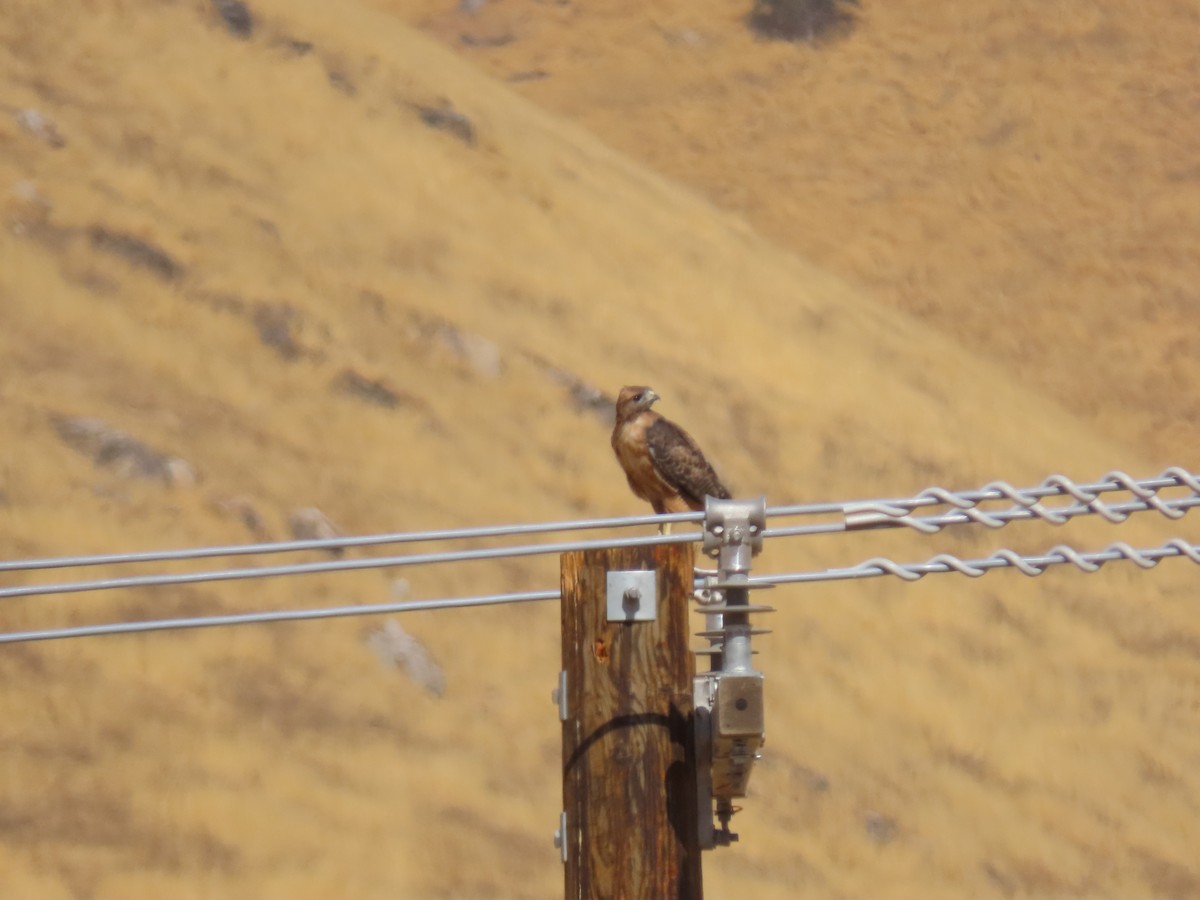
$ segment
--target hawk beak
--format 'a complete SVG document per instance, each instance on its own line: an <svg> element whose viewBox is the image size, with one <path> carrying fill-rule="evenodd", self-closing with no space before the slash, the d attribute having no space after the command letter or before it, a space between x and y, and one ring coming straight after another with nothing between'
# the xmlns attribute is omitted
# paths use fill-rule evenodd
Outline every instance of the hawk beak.
<svg viewBox="0 0 1200 900"><path fill-rule="evenodd" d="M645 402L647 408L660 399L656 392L652 389L647 390L644 402Z"/></svg>

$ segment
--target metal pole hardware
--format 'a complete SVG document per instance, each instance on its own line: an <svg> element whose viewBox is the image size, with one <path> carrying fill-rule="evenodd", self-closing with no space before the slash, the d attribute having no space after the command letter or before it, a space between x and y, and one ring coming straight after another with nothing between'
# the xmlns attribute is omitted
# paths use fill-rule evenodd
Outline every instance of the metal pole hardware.
<svg viewBox="0 0 1200 900"><path fill-rule="evenodd" d="M751 560L761 549L766 517L765 497L752 500L720 500L708 496L705 508L704 552L718 561L716 570L697 570L702 585L694 594L707 625L698 635L707 639L710 647L696 652L710 657L710 671L696 676L694 686L697 791L701 848L709 849L730 844L739 838L728 826L735 809L733 799L745 797L750 774L765 738L763 690L764 676L752 666L752 637L770 632L750 626L751 614L774 611L771 607L749 603L749 590L768 586L749 583ZM713 824L714 812L719 826Z"/></svg>

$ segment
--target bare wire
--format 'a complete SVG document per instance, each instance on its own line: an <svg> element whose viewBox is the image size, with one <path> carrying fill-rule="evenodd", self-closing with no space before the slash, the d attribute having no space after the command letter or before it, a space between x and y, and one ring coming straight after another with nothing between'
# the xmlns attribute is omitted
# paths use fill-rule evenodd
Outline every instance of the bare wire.
<svg viewBox="0 0 1200 900"><path fill-rule="evenodd" d="M641 537L527 545L512 547L476 549L351 560L340 560L249 568L239 568L187 573L119 577L40 585L0 588L0 599L115 589L200 583L335 572L552 554L597 549L694 542L702 539L699 531L666 535L659 534Z"/></svg>
<svg viewBox="0 0 1200 900"><path fill-rule="evenodd" d="M974 490L951 491L937 486L930 487L909 498L858 501L836 504L837 511L849 514L871 512L880 512L886 515L902 515L916 508L944 504L966 509L984 502L1008 499L1020 506L1034 508L1042 498L1067 495L1082 503L1093 505L1096 512L1101 512L1105 504L1096 502L1100 494L1116 491L1128 491L1156 506L1151 498L1162 489L1184 486L1195 495L1200 495L1200 477L1181 467L1169 467L1156 476L1138 480L1120 470L1113 470L1095 482L1079 483L1059 474L1050 475L1037 486L1017 489L1007 482L998 479ZM768 517L806 514L809 510L803 505L773 507L767 511Z"/></svg>
<svg viewBox="0 0 1200 900"><path fill-rule="evenodd" d="M1180 556L1200 565L1200 547L1174 537L1158 547L1139 550L1123 542L1113 543L1104 550L1082 553L1062 543L1039 555L1021 555L1010 549L1001 549L984 558L964 560L949 554L939 554L922 563L899 563L884 557L876 557L850 567L807 572L749 576L748 584L761 586L848 580L893 575L908 581L915 581L927 575L954 572L972 577L979 577L994 569L1011 567L1028 576L1035 577L1054 566L1071 563L1087 573L1096 572L1105 562L1128 561L1144 569L1153 568L1164 558Z"/></svg>
<svg viewBox="0 0 1200 900"><path fill-rule="evenodd" d="M963 560L948 554L939 554L922 563L899 563L884 557L872 558L852 567L809 572L750 576L747 584L758 587L856 579L894 575L910 582L928 575L954 572L976 578L996 569L1013 568L1032 578L1055 566L1071 563L1086 573L1096 572L1107 562L1128 561L1144 569L1154 568L1163 558L1182 557L1200 565L1200 547L1176 537L1155 548L1138 549L1120 541L1103 550L1082 553L1066 545L1058 545L1039 555L1022 555L1004 548L983 559ZM120 634L382 614L562 599L559 590L544 591L300 610L299 609L101 624L0 634L0 644ZM694 586L702 589L705 580L698 579Z"/></svg>
<svg viewBox="0 0 1200 900"><path fill-rule="evenodd" d="M812 503L768 508L767 517L831 514L843 514L844 521L765 530L764 537L783 537L902 525L930 533L948 525L977 523L999 528L998 522L1037 517L1058 524L1072 516L1095 513L1115 522L1123 521L1129 512L1153 509L1173 519L1200 501L1200 480L1187 470L1172 466L1156 477L1138 480L1120 471L1112 471L1095 483L1077 483L1061 475L1051 475L1036 487L1020 489L998 480L978 489L955 492L933 486L912 497L861 501ZM0 572L185 560L412 543L547 534L567 531L704 521L702 511L659 515L643 515L442 530L192 548L0 561ZM1131 491L1138 501L1108 506L1099 500L1099 494L1113 491ZM919 518L909 516L913 509L942 503L956 508L940 516ZM1053 510L1040 505L1039 499L1062 494L1076 499L1076 506ZM1015 502L1013 510L988 512L976 508L981 502L1007 498ZM1171 486L1191 489L1194 498L1163 500L1156 493ZM523 555L519 546L512 555Z"/></svg>
<svg viewBox="0 0 1200 900"><path fill-rule="evenodd" d="M558 522L520 524L486 527L413 532L403 532L351 537L316 539L109 554L99 554L10 561L0 561L0 571L12 571L187 560L231 556L260 555L317 550L329 550L395 544L519 536L567 531L702 521L704 515L701 511L660 515L645 515Z"/></svg>
<svg viewBox="0 0 1200 900"><path fill-rule="evenodd" d="M1001 528L1015 521L1040 519L1054 525L1060 525L1075 517L1097 513L1113 524L1124 523L1133 513L1154 510L1171 519L1179 519L1190 509L1200 505L1200 495L1173 499L1153 498L1153 502L1141 499L1111 504L1102 504L1096 501L1049 509L1039 504L1012 507L1006 510L988 511L973 507L952 510L938 515L921 517L911 515L901 506L889 513L881 512L878 504L872 503L873 510L854 511L838 527L806 525L763 530L763 538L801 536L828 531L842 531L897 527L908 527L925 534L934 534L951 525L978 524L991 528Z"/></svg>
<svg viewBox="0 0 1200 900"><path fill-rule="evenodd" d="M487 595L472 597L307 609L295 609L222 615L112 623L6 633L0 633L0 644L58 639L185 629L321 619L506 604L560 599L560 592L555 590Z"/></svg>

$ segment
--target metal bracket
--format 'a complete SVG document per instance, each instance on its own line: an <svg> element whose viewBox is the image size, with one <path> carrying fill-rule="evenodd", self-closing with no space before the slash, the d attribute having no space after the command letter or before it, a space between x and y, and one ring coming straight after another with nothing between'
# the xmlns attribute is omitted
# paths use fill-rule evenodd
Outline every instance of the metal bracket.
<svg viewBox="0 0 1200 900"><path fill-rule="evenodd" d="M766 521L766 505L765 496L750 500L719 500L710 496L705 498L705 511L703 549L706 555L720 559L719 567L723 581L737 580L737 576L741 574L743 581L750 568L750 558L761 552Z"/></svg>
<svg viewBox="0 0 1200 900"><path fill-rule="evenodd" d="M715 681L708 676L697 676L695 683L696 703L693 716L696 777L696 789L698 845L701 850L710 850L736 842L740 837L729 829L730 818L736 810L728 796L717 797L714 791L714 724L710 704L713 699L712 692L715 688ZM714 813L720 824L718 828L714 822Z"/></svg>
<svg viewBox="0 0 1200 900"><path fill-rule="evenodd" d="M567 670L560 670L558 678L558 686L551 691L551 699L558 705L560 721L567 721L569 714L567 687Z"/></svg>
<svg viewBox="0 0 1200 900"><path fill-rule="evenodd" d="M565 811L560 812L559 825L558 829L554 832L554 846L559 849L562 863L566 864L568 860L568 845L566 837L567 829L567 815Z"/></svg>
<svg viewBox="0 0 1200 900"><path fill-rule="evenodd" d="M712 766L712 729L710 708L699 704L694 708L693 719L695 765L696 775L696 791L698 835L699 848L703 850L714 849L717 844L714 832L713 813ZM696 691L698 695L708 687L699 683L705 679L697 678Z"/></svg>
<svg viewBox="0 0 1200 900"><path fill-rule="evenodd" d="M606 597L607 605L607 621L614 622L654 621L657 617L656 572L650 570L637 570L633 571L608 571Z"/></svg>

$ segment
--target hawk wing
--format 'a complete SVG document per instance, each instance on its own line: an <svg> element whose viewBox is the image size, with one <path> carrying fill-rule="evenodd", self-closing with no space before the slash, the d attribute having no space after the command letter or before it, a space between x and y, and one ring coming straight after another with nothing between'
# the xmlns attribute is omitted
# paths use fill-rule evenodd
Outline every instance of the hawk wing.
<svg viewBox="0 0 1200 900"><path fill-rule="evenodd" d="M720 499L728 499L730 495L694 440L682 429L665 418L659 418L646 430L646 445L655 467L661 477L694 509L703 509L705 495L710 495Z"/></svg>

